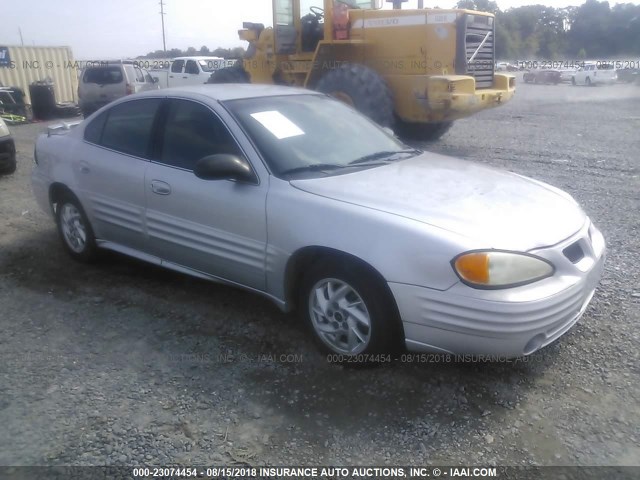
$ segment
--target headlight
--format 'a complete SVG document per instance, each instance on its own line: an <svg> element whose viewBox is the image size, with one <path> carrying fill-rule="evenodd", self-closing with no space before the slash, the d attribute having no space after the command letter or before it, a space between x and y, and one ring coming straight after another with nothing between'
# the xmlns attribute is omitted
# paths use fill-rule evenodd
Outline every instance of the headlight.
<svg viewBox="0 0 640 480"><path fill-rule="evenodd" d="M11 135L10 134L9 130L6 124L2 118L0 118L0 138L7 136Z"/></svg>
<svg viewBox="0 0 640 480"><path fill-rule="evenodd" d="M451 263L455 271L464 283L476 288L510 288L534 282L550 276L554 273L554 268L548 261L530 254L489 250L491 251L475 251L464 253L454 258Z"/></svg>

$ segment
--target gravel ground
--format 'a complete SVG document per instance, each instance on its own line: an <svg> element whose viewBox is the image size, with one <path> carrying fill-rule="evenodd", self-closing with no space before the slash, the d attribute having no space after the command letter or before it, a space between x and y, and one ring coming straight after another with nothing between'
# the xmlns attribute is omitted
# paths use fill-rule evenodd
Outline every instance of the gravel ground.
<svg viewBox="0 0 640 480"><path fill-rule="evenodd" d="M245 292L172 273L111 253L95 266L75 264L64 254L51 219L37 209L28 184L34 140L44 124L13 127L19 153L17 174L0 178L0 465L329 464L337 465L406 464L598 465L640 465L640 390L638 381L640 321L640 177L640 87L627 85L595 88L520 84L516 99L504 106L458 122L442 140L429 146L431 150L501 167L549 182L572 193L604 233L609 249L604 279L583 319L565 337L523 361L510 363L416 364L397 362L376 369L354 370L328 364L293 315L283 315L266 300Z"/></svg>

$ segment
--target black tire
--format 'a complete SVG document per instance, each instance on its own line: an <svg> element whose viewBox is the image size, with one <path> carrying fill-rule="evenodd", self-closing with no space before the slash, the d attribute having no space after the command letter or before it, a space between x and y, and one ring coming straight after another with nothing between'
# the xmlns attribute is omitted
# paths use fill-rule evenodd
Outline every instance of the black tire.
<svg viewBox="0 0 640 480"><path fill-rule="evenodd" d="M0 170L0 174L5 175L9 175L15 173L15 172L17 168L17 163L15 160L14 162L4 169Z"/></svg>
<svg viewBox="0 0 640 480"><path fill-rule="evenodd" d="M380 363L376 359L367 356L379 354L390 354L399 348L402 331L393 298L384 284L375 273L353 262L345 261L317 261L304 274L298 294L298 308L301 318L308 326L321 350L329 354L328 358L335 363L352 363L348 361L357 359L359 363ZM330 317L317 313L312 317L312 309L317 286L325 281L342 282L352 289L353 293L334 304L329 303L327 307ZM368 311L369 325L367 329L362 322L355 322L360 335L368 337L366 342L358 341L357 347L351 354L347 345L342 350L331 345L332 341L338 344L348 341L348 336L343 332L336 334L325 332L325 338L316 325L329 329L341 326L349 331L354 330L347 326L363 313L365 317ZM359 307L354 306L358 295L362 301ZM341 308L347 304L349 308Z"/></svg>
<svg viewBox="0 0 640 480"><path fill-rule="evenodd" d="M98 249L96 245L94 233L89 221L80 203L75 196L69 193L64 193L56 202L55 217L59 235L66 251L75 260L84 263L91 263L97 259ZM75 221L79 222L83 226L85 235L82 248L73 247L70 239L70 234L65 232L65 220L63 217L68 206L76 211L78 215Z"/></svg>
<svg viewBox="0 0 640 480"><path fill-rule="evenodd" d="M210 84L243 83L250 83L250 79L249 74L245 71L243 67L239 65L236 65L232 67L227 67L214 71L206 83Z"/></svg>
<svg viewBox="0 0 640 480"><path fill-rule="evenodd" d="M407 140L422 141L431 142L439 139L450 129L453 124L453 121L445 122L421 123L407 122L397 119L395 131L400 138Z"/></svg>
<svg viewBox="0 0 640 480"><path fill-rule="evenodd" d="M394 106L391 91L380 75L368 67L358 64L345 64L324 74L315 86L315 90L335 97L349 104L381 126L392 128L394 123Z"/></svg>

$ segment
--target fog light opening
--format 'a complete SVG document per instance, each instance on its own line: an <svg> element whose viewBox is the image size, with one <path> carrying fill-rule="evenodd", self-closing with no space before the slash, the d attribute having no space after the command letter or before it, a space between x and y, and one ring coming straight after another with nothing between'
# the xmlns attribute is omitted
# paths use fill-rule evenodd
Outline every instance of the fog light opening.
<svg viewBox="0 0 640 480"><path fill-rule="evenodd" d="M529 355L540 349L543 343L546 338L544 334L538 334L529 341L526 345L523 352L524 355Z"/></svg>

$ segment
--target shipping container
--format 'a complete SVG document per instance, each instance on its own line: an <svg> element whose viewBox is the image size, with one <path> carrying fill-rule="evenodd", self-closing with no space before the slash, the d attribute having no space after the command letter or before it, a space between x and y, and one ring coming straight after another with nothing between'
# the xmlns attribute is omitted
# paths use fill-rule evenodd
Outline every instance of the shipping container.
<svg viewBox="0 0 640 480"><path fill-rule="evenodd" d="M50 80L54 86L55 98L58 103L67 102L78 102L77 96L78 78L77 71L80 66L74 61L71 47L13 46L6 46L0 45L0 83L5 86L19 86L26 94L26 103L32 103L29 94L29 85L36 81Z"/></svg>

